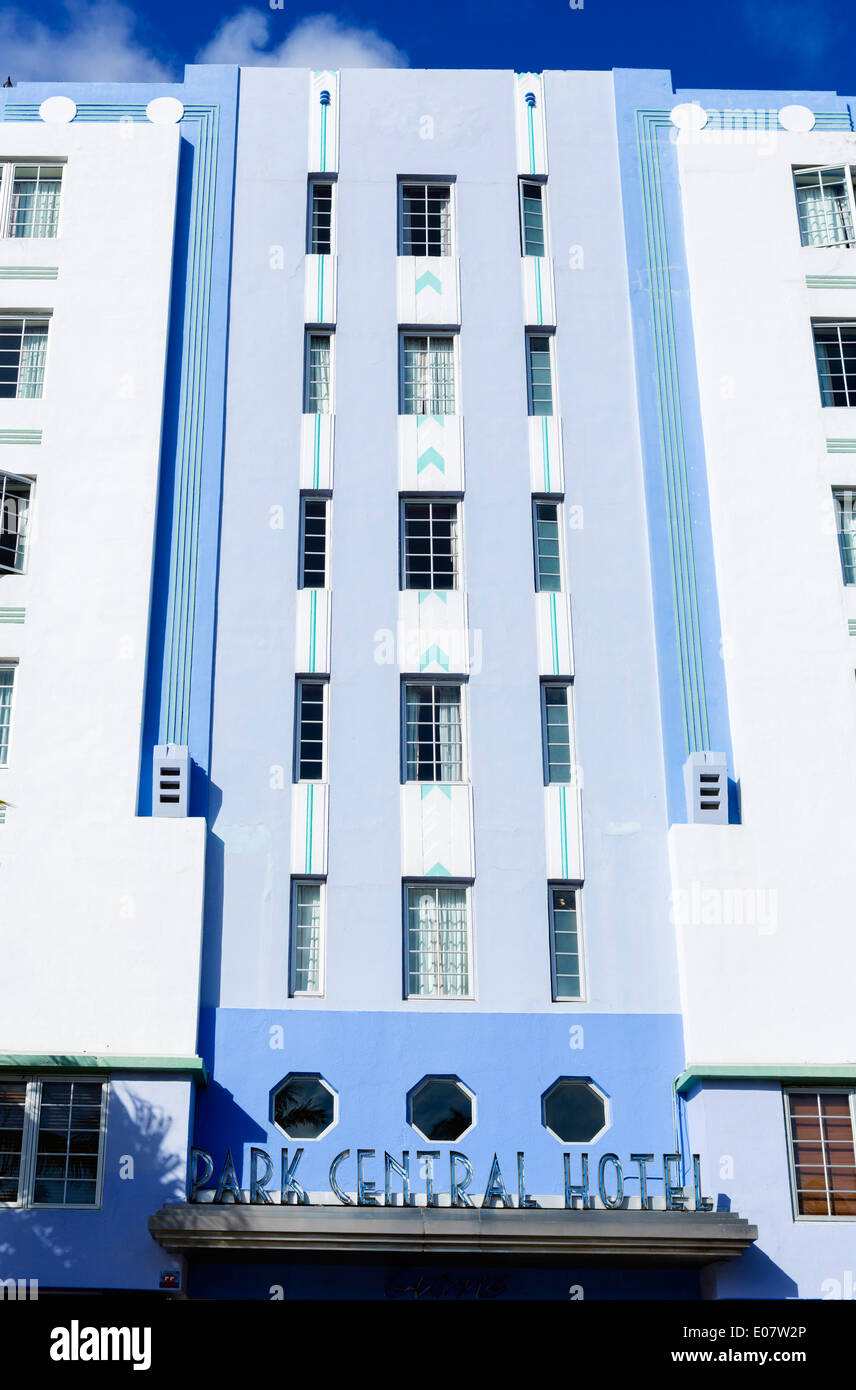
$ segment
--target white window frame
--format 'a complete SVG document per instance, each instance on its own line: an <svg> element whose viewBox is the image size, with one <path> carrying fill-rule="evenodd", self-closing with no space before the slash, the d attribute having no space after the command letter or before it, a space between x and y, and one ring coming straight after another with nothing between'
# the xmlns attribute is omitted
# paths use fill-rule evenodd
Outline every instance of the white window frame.
<svg viewBox="0 0 856 1390"><path fill-rule="evenodd" d="M335 331L331 328L306 327L305 331L304 346L304 386L303 413L311 415L331 415L335 414L336 366ZM325 337L329 339L330 347L330 364L329 411L322 411L310 410L311 397L310 390L310 361L311 339L315 337Z"/></svg>
<svg viewBox="0 0 856 1390"><path fill-rule="evenodd" d="M9 709L9 736L6 751L6 762L0 762L0 772L7 770L11 764L12 759L13 735L19 680L18 672L19 668L19 662L17 658L2 658L0 662L0 670L11 670L13 674L11 699Z"/></svg>
<svg viewBox="0 0 856 1390"><path fill-rule="evenodd" d="M792 166L792 185L794 193L797 216L797 228L802 249L816 250L827 249L846 249L856 247L856 193L854 193L854 165L845 161L817 166ZM818 245L803 242L799 200L796 180L798 175L819 174L826 173L838 169L844 169L850 214L851 240L836 242L829 242Z"/></svg>
<svg viewBox="0 0 856 1390"><path fill-rule="evenodd" d="M796 1167L794 1159L794 1146L791 1129L790 1107L788 1097L792 1094L837 1094L846 1093L849 1098L850 1108L851 1130L856 1147L856 1086L842 1083L837 1085L808 1084L804 1086L783 1086L782 1091L786 1144L787 1148L793 1220L802 1223L856 1223L856 1214L834 1215L805 1214L800 1212L796 1178ZM826 1188L827 1202L829 1189Z"/></svg>
<svg viewBox="0 0 856 1390"><path fill-rule="evenodd" d="M330 175L309 175L307 185L307 216L306 239L306 253L317 255L335 255L337 251L337 179ZM314 188L322 185L331 189L331 205L330 252L324 253L313 251L312 247L314 220L313 216L314 204Z"/></svg>
<svg viewBox="0 0 856 1390"><path fill-rule="evenodd" d="M10 159L5 157L0 163L0 238L11 241L55 242L61 237L67 173L67 158L63 156L48 159L38 156L34 157ZM10 229L13 191L16 167L62 167L61 187L56 231L54 237L34 238L24 238L12 237Z"/></svg>
<svg viewBox="0 0 856 1390"><path fill-rule="evenodd" d="M0 528L2 528L2 510L6 480L11 480L16 483L26 485L29 490L27 513L26 532L24 545L23 562L20 569L0 567L0 574L26 574L28 567L30 548L30 536L32 528L35 497L36 481L34 477L15 474L5 469L0 469Z"/></svg>
<svg viewBox="0 0 856 1390"><path fill-rule="evenodd" d="M410 504L429 505L439 504L456 507L455 536L455 582L454 587L431 592L452 593L458 592L466 588L463 573L463 500L460 494L409 493L400 495L399 504L399 587L401 592L419 592L415 589L409 591L406 586L406 506Z"/></svg>
<svg viewBox="0 0 856 1390"><path fill-rule="evenodd" d="M532 533L535 593L563 593L567 591L567 576L564 529L564 513L563 500L556 495L532 495ZM559 588L555 590L541 588L538 560L537 506L544 505L556 505L557 515L559 558Z"/></svg>
<svg viewBox="0 0 856 1390"><path fill-rule="evenodd" d="M447 260L457 256L457 228L456 181L454 177L440 175L435 177L418 176L412 177L399 176L397 186L397 256L408 259ZM446 256L431 256L427 254L427 235L426 239L426 255L422 257L404 250L404 187L413 185L425 187L434 186L449 186L449 249Z"/></svg>
<svg viewBox="0 0 856 1390"><path fill-rule="evenodd" d="M574 786L574 770L576 766L576 745L573 712L573 682L566 678L551 679L541 680L539 694L541 711L543 774L545 786ZM547 688L562 688L566 690L569 740L570 768L569 782L551 781L549 774L549 754L547 733L546 692Z"/></svg>
<svg viewBox="0 0 856 1390"><path fill-rule="evenodd" d="M442 676L435 674L420 676L408 676L401 681L401 780L403 785L428 786L465 786L470 785L468 689L468 681L460 676ZM460 782L424 781L408 778L407 749L407 688L419 686L455 686L461 691L459 704L461 739L461 778Z"/></svg>
<svg viewBox="0 0 856 1390"><path fill-rule="evenodd" d="M518 202L521 256L526 259L545 259L551 255L548 226L547 205L547 179L529 175L521 175L518 179ZM527 252L525 248L524 205L524 195L523 190L526 185L538 185L541 190L541 200L544 247L543 257L536 257Z"/></svg>
<svg viewBox="0 0 856 1390"><path fill-rule="evenodd" d="M558 401L555 346L555 332L543 327L525 331L525 359L528 415L532 418L555 418L560 414ZM551 412L543 416L534 412L531 352L531 345L533 338L547 338L550 366Z"/></svg>
<svg viewBox="0 0 856 1390"><path fill-rule="evenodd" d="M399 415L416 417L417 412L404 412L402 408L405 403L405 340L409 337L425 337L430 345L432 339L452 340L452 355L453 391L455 411L451 414L442 418L457 418L461 413L461 385L460 376L459 331L451 329L437 331L431 326L399 327Z"/></svg>
<svg viewBox="0 0 856 1390"><path fill-rule="evenodd" d="M579 881L549 880L547 885L548 895L548 913L551 990L553 1002L576 1004L587 1001L586 954L584 948L584 938L581 903L583 884ZM577 942L577 951L579 962L580 993L576 996L560 995L558 991L555 940L555 930L553 896L554 891L574 893Z"/></svg>
<svg viewBox="0 0 856 1390"><path fill-rule="evenodd" d="M291 923L289 957L289 997L298 999L307 998L323 998L325 993L326 977L326 880L304 875L291 878ZM297 928L298 892L300 886L318 886L319 892L319 986L317 990L300 989L296 988L297 960Z"/></svg>
<svg viewBox="0 0 856 1390"><path fill-rule="evenodd" d="M295 714L293 784L317 785L328 781L329 700L329 680L326 676L310 675L298 675L295 679ZM302 710L302 690L305 685L321 685L323 689L322 710L322 778L305 778L300 776L300 758Z"/></svg>
<svg viewBox="0 0 856 1390"><path fill-rule="evenodd" d="M331 586L330 566L331 560L331 526L332 498L329 493L301 493L300 500L299 524L298 577L298 586L300 590L308 588L318 591L329 590ZM305 506L310 502L323 503L325 508L324 582L323 586L305 584Z"/></svg>
<svg viewBox="0 0 856 1390"><path fill-rule="evenodd" d="M7 321L22 321L21 354L19 361L15 396L0 397L0 405L9 400L24 400L31 401L45 399L51 353L53 310L21 310L2 308L0 312L0 326ZM28 323L39 324L44 323L46 327L45 340L45 359L41 393L37 396L24 397L20 394L21 378L21 359L23 355L23 341Z"/></svg>
<svg viewBox="0 0 856 1390"><path fill-rule="evenodd" d="M403 882L404 964L404 999L410 1001L450 1004L475 1001L475 969L472 883L466 880L454 879L447 880L417 879L408 879ZM463 890L466 916L466 939L468 978L468 993L448 995L436 993L410 993L410 937L409 899L411 890L435 892L441 889Z"/></svg>
<svg viewBox="0 0 856 1390"><path fill-rule="evenodd" d="M110 1078L67 1072L34 1075L17 1072L5 1074L0 1079L10 1082L23 1082L26 1086L25 1115L22 1142L18 1197L14 1202L0 1201L0 1210L68 1211L96 1212L102 1210L106 1141L110 1088ZM45 1081L64 1083L87 1083L100 1082L102 1088L95 1196L95 1200L92 1204L72 1203L35 1203L33 1199L38 1146L38 1135L41 1106L42 1086Z"/></svg>

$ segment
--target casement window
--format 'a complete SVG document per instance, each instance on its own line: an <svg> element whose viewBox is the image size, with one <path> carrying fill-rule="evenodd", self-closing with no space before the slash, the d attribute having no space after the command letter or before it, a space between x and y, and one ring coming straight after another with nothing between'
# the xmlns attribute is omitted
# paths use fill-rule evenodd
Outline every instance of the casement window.
<svg viewBox="0 0 856 1390"><path fill-rule="evenodd" d="M462 684L407 682L404 687L405 725L405 781L450 784L464 782L462 699Z"/></svg>
<svg viewBox="0 0 856 1390"><path fill-rule="evenodd" d="M463 998L471 997L471 937L469 917L469 889L465 886L439 886L420 882L406 887L406 972L408 997Z"/></svg>
<svg viewBox="0 0 856 1390"><path fill-rule="evenodd" d="M299 588L327 588L328 560L328 534L329 500L325 497L303 496L301 502Z"/></svg>
<svg viewBox="0 0 856 1390"><path fill-rule="evenodd" d="M523 256L543 257L546 252L545 186L541 183L521 179L519 183L521 246Z"/></svg>
<svg viewBox="0 0 856 1390"><path fill-rule="evenodd" d="M801 245L817 247L846 247L854 245L854 194L852 168L846 164L833 167L793 170L800 230Z"/></svg>
<svg viewBox="0 0 856 1390"><path fill-rule="evenodd" d="M856 1218L856 1089L831 1087L812 1090L797 1088L785 1092L792 1188L795 1216L822 1218Z"/></svg>
<svg viewBox="0 0 856 1390"><path fill-rule="evenodd" d="M0 471L0 571L22 573L25 568L27 545L28 522L32 495L32 480Z"/></svg>
<svg viewBox="0 0 856 1390"><path fill-rule="evenodd" d="M856 405L856 322L840 323L815 322L813 330L822 404L824 406L846 406Z"/></svg>
<svg viewBox="0 0 856 1390"><path fill-rule="evenodd" d="M403 182L399 183L400 224L399 229L399 252L401 256L432 257L452 255L452 185L447 182Z"/></svg>
<svg viewBox="0 0 856 1390"><path fill-rule="evenodd" d="M844 585L856 584L856 489L833 488L833 497L836 514L838 540Z"/></svg>
<svg viewBox="0 0 856 1390"><path fill-rule="evenodd" d="M570 783L572 779L572 764L570 710L570 686L564 683L544 682L541 688L543 740L546 784Z"/></svg>
<svg viewBox="0 0 856 1390"><path fill-rule="evenodd" d="M562 564L560 534L560 504L536 499L533 503L533 536L535 563L535 583L537 592L559 592L562 588Z"/></svg>
<svg viewBox="0 0 856 1390"><path fill-rule="evenodd" d="M332 412L333 389L332 376L333 335L328 333L319 333L311 332L306 335L304 414L327 414Z"/></svg>
<svg viewBox="0 0 856 1390"><path fill-rule="evenodd" d="M0 662L0 768L8 765L15 673L16 667L15 663L7 662Z"/></svg>
<svg viewBox="0 0 856 1390"><path fill-rule="evenodd" d="M413 335L403 333L401 341L402 372L401 377L401 413L423 415L454 415L456 411L455 366L455 336L450 334Z"/></svg>
<svg viewBox="0 0 856 1390"><path fill-rule="evenodd" d="M107 1093L107 1082L83 1080L13 1079L0 1079L0 1203L25 1207L54 1206L93 1208L100 1204Z"/></svg>
<svg viewBox="0 0 856 1390"><path fill-rule="evenodd" d="M5 235L16 238L53 238L57 236L63 166L54 164L10 164L0 168L0 214Z"/></svg>
<svg viewBox="0 0 856 1390"><path fill-rule="evenodd" d="M41 398L43 393L48 329L48 320L43 318L2 315L0 319L0 398Z"/></svg>
<svg viewBox="0 0 856 1390"><path fill-rule="evenodd" d="M324 885L320 881L294 880L292 884L292 914L291 995L323 995L324 905Z"/></svg>
<svg viewBox="0 0 856 1390"><path fill-rule="evenodd" d="M451 590L459 588L458 503L454 501L404 500L402 504L402 564L401 585L402 589L435 590Z"/></svg>
<svg viewBox="0 0 856 1390"><path fill-rule="evenodd" d="M582 943L579 916L580 889L566 885L549 885L549 916L552 988L554 1001L578 1000L583 998Z"/></svg>
<svg viewBox="0 0 856 1390"><path fill-rule="evenodd" d="M553 414L553 384L551 335L527 333L526 338L528 409L529 414L535 416L549 416Z"/></svg>
<svg viewBox="0 0 856 1390"><path fill-rule="evenodd" d="M327 682L313 680L297 679L296 720L295 781L322 782L326 776L326 730Z"/></svg>
<svg viewBox="0 0 856 1390"><path fill-rule="evenodd" d="M308 254L327 255L333 254L334 244L334 181L311 178L308 187L307 250Z"/></svg>

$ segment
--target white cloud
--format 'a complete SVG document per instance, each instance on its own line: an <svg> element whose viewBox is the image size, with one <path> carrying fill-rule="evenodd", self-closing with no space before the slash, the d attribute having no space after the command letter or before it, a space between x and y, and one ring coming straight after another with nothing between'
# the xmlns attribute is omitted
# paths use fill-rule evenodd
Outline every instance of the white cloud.
<svg viewBox="0 0 856 1390"><path fill-rule="evenodd" d="M133 10L116 0L66 0L64 30L57 31L34 19L33 14L14 8L5 8L0 13L0 58L3 79L8 73L16 84L22 81L153 81L174 80L176 73L156 57L136 33L137 20Z"/></svg>
<svg viewBox="0 0 856 1390"><path fill-rule="evenodd" d="M317 14L301 20L281 43L270 48L274 29L271 16L255 9L244 8L224 22L196 56L196 62L238 64L248 66L278 66L339 69L344 67L375 68L403 67L407 65L406 56L374 30L360 28L343 23L334 14Z"/></svg>

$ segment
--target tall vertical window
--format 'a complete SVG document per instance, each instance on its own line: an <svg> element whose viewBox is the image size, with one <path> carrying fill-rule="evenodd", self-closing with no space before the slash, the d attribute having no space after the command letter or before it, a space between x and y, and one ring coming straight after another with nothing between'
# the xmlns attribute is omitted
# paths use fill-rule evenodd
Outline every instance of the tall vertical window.
<svg viewBox="0 0 856 1390"><path fill-rule="evenodd" d="M822 403L823 406L856 406L856 323L814 323L813 329Z"/></svg>
<svg viewBox="0 0 856 1390"><path fill-rule="evenodd" d="M559 512L559 503L536 500L533 505L533 515L536 591L559 592L562 587Z"/></svg>
<svg viewBox="0 0 856 1390"><path fill-rule="evenodd" d="M107 1083L77 1080L58 1081L33 1079L0 1080L0 1202L25 1206L60 1206L95 1207L99 1201Z"/></svg>
<svg viewBox="0 0 856 1390"><path fill-rule="evenodd" d="M401 414L455 415L455 348L453 335L417 335L405 334L402 338L402 391Z"/></svg>
<svg viewBox="0 0 856 1390"><path fill-rule="evenodd" d="M329 255L333 253L333 223L334 185L332 181L312 178L309 182L308 191L308 225L307 250L308 254Z"/></svg>
<svg viewBox="0 0 856 1390"><path fill-rule="evenodd" d="M301 501L299 588L324 588L327 584L328 499L321 497L303 496Z"/></svg>
<svg viewBox="0 0 856 1390"><path fill-rule="evenodd" d="M521 244L523 256L544 257L546 248L544 205L545 189L541 183L521 179L519 183L520 198Z"/></svg>
<svg viewBox="0 0 856 1390"><path fill-rule="evenodd" d="M4 172L4 178L11 179L11 191L8 220L8 236L19 238L54 238L57 234L62 174L62 165L10 165Z"/></svg>
<svg viewBox="0 0 856 1390"><path fill-rule="evenodd" d="M8 761L15 668L14 663L0 663L0 767L7 765Z"/></svg>
<svg viewBox="0 0 856 1390"><path fill-rule="evenodd" d="M542 685L542 708L545 773L547 783L570 783L572 767L569 698L569 685L545 681Z"/></svg>
<svg viewBox="0 0 856 1390"><path fill-rule="evenodd" d="M407 781L447 783L460 783L464 780L462 714L462 690L459 684L406 683L405 688L405 772Z"/></svg>
<svg viewBox="0 0 856 1390"><path fill-rule="evenodd" d="M856 492L852 489L834 488L833 495L836 513L839 548L844 584L849 585L856 584Z"/></svg>
<svg viewBox="0 0 856 1390"><path fill-rule="evenodd" d="M0 472L0 571L22 572L25 567L28 521L32 487L31 480Z"/></svg>
<svg viewBox="0 0 856 1390"><path fill-rule="evenodd" d="M400 255L422 257L435 256L450 256L452 252L452 189L450 183L432 182L403 182L399 184L400 196Z"/></svg>
<svg viewBox="0 0 856 1390"><path fill-rule="evenodd" d="M550 335L527 333L526 338L528 401L529 414L536 416L553 415L553 397L551 347Z"/></svg>
<svg viewBox="0 0 856 1390"><path fill-rule="evenodd" d="M466 888L419 884L408 886L406 891L407 981L407 997L467 998L471 993L470 936L468 913L468 892Z"/></svg>
<svg viewBox="0 0 856 1390"><path fill-rule="evenodd" d="M0 398L41 398L43 393L48 327L48 320L35 318L3 316L0 320Z"/></svg>
<svg viewBox="0 0 856 1390"><path fill-rule="evenodd" d="M803 1216L828 1217L856 1217L856 1090L831 1088L814 1091L795 1089L787 1092L786 1097L793 1190L797 1214Z"/></svg>
<svg viewBox="0 0 856 1390"><path fill-rule="evenodd" d="M292 907L292 938L291 991L293 995L319 995L323 993L323 885L316 881L294 881L292 885L293 902Z"/></svg>
<svg viewBox="0 0 856 1390"><path fill-rule="evenodd" d="M297 727L295 781L325 781L326 682L299 679L297 683L296 722Z"/></svg>
<svg viewBox="0 0 856 1390"><path fill-rule="evenodd" d="M838 167L794 170L794 177L802 245L818 247L851 246L854 242L853 191L852 171L847 165Z"/></svg>
<svg viewBox="0 0 856 1390"><path fill-rule="evenodd" d="M332 335L328 333L322 334L312 332L307 334L305 377L305 393L304 412L308 414L326 414L332 412Z"/></svg>
<svg viewBox="0 0 856 1390"><path fill-rule="evenodd" d="M555 1001L568 1000L582 999L582 979L581 946L577 906L578 890L567 886L549 886L551 960L553 997Z"/></svg>
<svg viewBox="0 0 856 1390"><path fill-rule="evenodd" d="M458 504L454 502L404 500L402 506L403 546L402 589L449 590L458 588Z"/></svg>

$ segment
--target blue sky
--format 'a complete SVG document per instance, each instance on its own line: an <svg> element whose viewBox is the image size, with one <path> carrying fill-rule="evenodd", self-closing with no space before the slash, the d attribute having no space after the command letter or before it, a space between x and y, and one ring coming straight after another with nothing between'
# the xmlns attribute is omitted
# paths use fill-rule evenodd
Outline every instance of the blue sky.
<svg viewBox="0 0 856 1390"><path fill-rule="evenodd" d="M355 0L345 8L286 0L211 0L205 5L168 0L23 0L0 10L0 67L15 80L120 80L176 78L187 61L212 61L319 66L483 67L508 69L646 67L670 68L678 87L835 89L846 95L856 86L852 73L856 12L845 0L720 0L714 5L671 0L542 0L537 5L508 0L440 0L408 6L386 0Z"/></svg>

